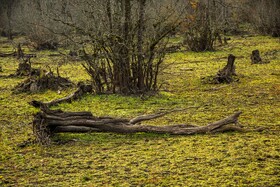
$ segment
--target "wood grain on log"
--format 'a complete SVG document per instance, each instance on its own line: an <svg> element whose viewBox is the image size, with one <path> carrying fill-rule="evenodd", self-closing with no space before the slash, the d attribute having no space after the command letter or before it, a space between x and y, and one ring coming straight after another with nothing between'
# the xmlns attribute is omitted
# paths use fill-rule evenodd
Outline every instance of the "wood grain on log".
<svg viewBox="0 0 280 187"><path fill-rule="evenodd" d="M163 116L174 111L179 111L175 110L167 112L143 116L139 116L129 120L129 119L106 117L97 117L88 112L74 113L64 112L60 110L49 110L48 108L42 109L41 107L41 112L39 112L35 115L33 123L33 130L36 137L39 142L43 144L49 143L50 136L55 133L78 132L103 132L126 133L124 134L131 133L146 132L163 134L167 133L173 135L187 135L209 133L223 132L232 130L235 131L245 131L242 126L238 126L238 118L241 114L241 112L237 112L232 115L225 118L221 120L214 122L204 126L198 126L186 124L174 125L159 126L143 125L136 125L141 121L148 120Z"/></svg>

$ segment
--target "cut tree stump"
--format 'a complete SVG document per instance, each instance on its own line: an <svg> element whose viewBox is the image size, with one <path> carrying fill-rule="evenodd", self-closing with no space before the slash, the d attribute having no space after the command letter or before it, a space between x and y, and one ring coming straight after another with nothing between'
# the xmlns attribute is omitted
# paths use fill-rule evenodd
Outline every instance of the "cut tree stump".
<svg viewBox="0 0 280 187"><path fill-rule="evenodd" d="M226 83L228 84L234 81L238 81L240 79L238 79L233 76L237 76L235 69L235 65L234 62L236 57L234 55L230 54L228 57L228 61L225 67L217 72L217 74L213 76L205 77L202 78L204 83L217 84Z"/></svg>
<svg viewBox="0 0 280 187"><path fill-rule="evenodd" d="M37 108L48 107L54 106L64 102L70 103L75 100L80 99L84 94L89 93L93 91L93 89L92 85L83 83L84 82L79 82L78 85L78 89L73 93L63 98L58 99L48 102L43 102L34 100L29 103L30 104L35 107Z"/></svg>
<svg viewBox="0 0 280 187"><path fill-rule="evenodd" d="M40 73L39 70L39 69L32 68L32 67L30 59L36 57L36 55L34 54L25 54L27 55L21 54L24 55L20 57L18 67L15 73L14 74L10 74L9 77L17 77L28 76L36 74L38 75Z"/></svg>
<svg viewBox="0 0 280 187"><path fill-rule="evenodd" d="M129 134L130 133L146 132L162 134L181 135L189 135L198 134L213 133L230 131L234 131L245 132L250 130L244 129L238 122L238 118L242 112L237 112L223 119L209 124L205 126L199 126L186 124L174 125L161 126L141 125L141 122L157 118L163 116L172 112L180 111L182 110L173 110L165 112L155 114L139 116L131 119L116 118L108 117L98 117L94 116L89 112L66 112L59 110L51 110L43 105L41 107L41 111L35 114L33 122L33 131L37 141L41 144L46 145L51 143L51 136L56 133L77 132L83 133L86 132L108 132Z"/></svg>
<svg viewBox="0 0 280 187"><path fill-rule="evenodd" d="M39 70L39 75L36 73L14 87L13 90L14 93L28 92L32 92L33 93L43 91L48 89L56 91L70 87L72 87L74 84L68 79L63 77L57 76L54 75L53 72L49 72L45 73L45 72Z"/></svg>
<svg viewBox="0 0 280 187"><path fill-rule="evenodd" d="M269 61L265 61L260 57L260 53L259 50L253 50L250 59L251 57L251 64L264 64L269 63Z"/></svg>
<svg viewBox="0 0 280 187"><path fill-rule="evenodd" d="M253 50L251 56L251 63L254 64L259 64L263 63L261 57L260 58L260 54L259 50Z"/></svg>
<svg viewBox="0 0 280 187"><path fill-rule="evenodd" d="M234 55L230 54L228 57L228 61L225 67L221 70L219 70L215 78L216 83L231 83L233 80L233 76L236 76L235 67L234 62L236 57Z"/></svg>
<svg viewBox="0 0 280 187"><path fill-rule="evenodd" d="M22 61L24 62L20 62L18 65L18 68L15 73L10 75L12 77L28 76L32 73L31 72L32 69L30 61Z"/></svg>

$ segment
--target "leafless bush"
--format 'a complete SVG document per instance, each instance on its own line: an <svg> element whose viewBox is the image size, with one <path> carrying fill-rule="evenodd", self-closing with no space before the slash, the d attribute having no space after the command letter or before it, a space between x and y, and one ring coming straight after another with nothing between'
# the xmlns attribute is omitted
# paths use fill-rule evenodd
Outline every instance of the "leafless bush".
<svg viewBox="0 0 280 187"><path fill-rule="evenodd" d="M41 27L33 26L35 28L31 28L27 35L29 40L30 40L30 46L37 50L56 50L58 47L58 41L56 36L45 29Z"/></svg>
<svg viewBox="0 0 280 187"><path fill-rule="evenodd" d="M280 1L278 0L248 0L244 1L241 1L236 4L241 8L237 9L238 16L237 14L237 17L241 23L249 23L254 28L255 32L276 37L280 37Z"/></svg>
<svg viewBox="0 0 280 187"><path fill-rule="evenodd" d="M176 1L168 1L166 0L161 2L141 0L137 1L125 0L118 1L116 0L96 1L89 1L85 0L88 6L73 6L79 9L72 9L74 11L86 13L70 20L63 20L61 17L52 19L67 26L71 29L68 39L73 44L81 47L79 54L84 61L83 65L89 75L91 76L94 87L97 93L111 92L127 94L154 91L158 90L158 76L163 59L166 53L165 49L167 42L166 38L180 23L181 13L176 5ZM86 24L88 22L93 24Z"/></svg>

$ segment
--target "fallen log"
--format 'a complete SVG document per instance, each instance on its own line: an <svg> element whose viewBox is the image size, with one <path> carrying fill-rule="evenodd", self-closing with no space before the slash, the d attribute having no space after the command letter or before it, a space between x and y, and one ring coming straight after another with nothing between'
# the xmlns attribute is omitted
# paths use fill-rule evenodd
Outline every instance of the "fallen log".
<svg viewBox="0 0 280 187"><path fill-rule="evenodd" d="M179 110L174 110L166 112L156 114L141 116L136 117L132 119L117 118L107 117L97 117L88 112L76 112L74 113L64 112L60 110L51 110L43 105L41 107L41 111L37 113L34 117L33 124L33 131L37 141L41 144L46 145L51 144L51 136L56 133L77 132L105 132L122 133L126 134L129 133L148 132L161 134L182 135L188 135L210 133L222 132L231 131L237 131L242 132L249 131L238 124L238 118L242 112L237 112L223 119L209 124L204 126L199 126L186 124L174 125L161 126L141 125L140 123L148 120L163 116L167 114Z"/></svg>
<svg viewBox="0 0 280 187"><path fill-rule="evenodd" d="M65 97L57 99L52 101L46 102L38 101L34 100L29 103L30 104L35 107L38 108L45 107L49 107L57 105L64 102L70 103L75 100L80 99L84 94L89 93L93 91L93 89L92 85L83 83L84 82L80 82L79 84L78 82L78 89L73 93Z"/></svg>
<svg viewBox="0 0 280 187"><path fill-rule="evenodd" d="M14 52L8 53L0 53L0 57L17 57L17 59L23 58L24 56L23 49L22 51L21 44L18 44Z"/></svg>

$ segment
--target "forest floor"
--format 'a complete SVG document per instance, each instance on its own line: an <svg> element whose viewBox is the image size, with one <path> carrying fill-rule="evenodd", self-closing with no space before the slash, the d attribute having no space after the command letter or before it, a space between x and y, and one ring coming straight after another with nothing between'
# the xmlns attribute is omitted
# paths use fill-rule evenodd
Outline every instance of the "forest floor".
<svg viewBox="0 0 280 187"><path fill-rule="evenodd" d="M280 39L262 36L241 37L237 36L231 38L228 45L216 46L216 51L198 53L185 51L172 53L167 56L165 62L166 68L161 73L159 78L162 85L158 95L144 97L113 95L87 95L81 99L70 104L60 104L57 108L68 111L89 111L98 116L106 115L129 118L136 115L153 113L163 109L184 108L190 108L185 111L173 113L149 122L149 124L158 125L188 123L202 125L221 119L237 111L243 112L239 119L241 124L249 128L265 127L264 132L251 132L245 133L235 132L188 136L173 136L166 134L162 135L147 133L139 133L126 135L109 133L59 134L53 138L53 144L47 148L33 143L21 147L25 141L34 139L31 122L34 114L39 111L26 103L34 99L45 101L63 97L74 91L74 87L60 92L48 91L41 93L27 93L13 94L11 89L25 78L0 77L0 186L132 186L272 186L280 186L280 45ZM55 51L36 52L38 58L30 59L35 67L45 67L49 66L56 70L57 63L61 65L60 70L61 76L68 77L76 83L81 80L89 79L79 62L69 61L59 56L49 55L59 53ZM216 85L203 83L202 78L216 74L218 70L225 66L228 54L234 54L236 58L236 72L240 81L229 84ZM8 75L15 72L18 63L16 58L5 58L0 58L3 71L0 75ZM259 49L262 57L271 63L265 64L251 65L250 54L254 49ZM0 43L0 53L12 52L12 46L2 37Z"/></svg>

